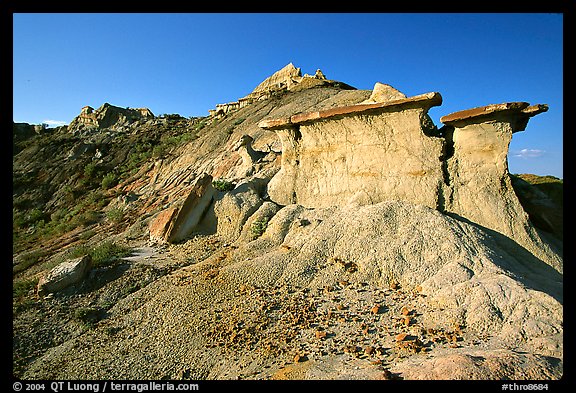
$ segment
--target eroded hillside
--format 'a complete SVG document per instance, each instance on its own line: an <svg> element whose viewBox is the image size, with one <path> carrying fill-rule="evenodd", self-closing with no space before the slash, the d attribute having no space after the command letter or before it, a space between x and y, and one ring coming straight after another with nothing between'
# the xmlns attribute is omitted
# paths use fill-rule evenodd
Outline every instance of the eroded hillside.
<svg viewBox="0 0 576 393"><path fill-rule="evenodd" d="M75 379L556 379L562 375L562 228L558 226L559 200L518 179L507 180L515 192L501 194L512 200L518 194L517 212L504 216L515 230L504 234L446 210L452 205L437 196L453 187L438 163L438 185L431 189L430 204L380 196L406 193L389 181L391 170L377 174L389 193L380 192L373 174L358 183L364 195L347 186L344 197L314 207L312 182L291 183L290 167L306 168L298 177L333 178L318 162L335 162L336 154L346 157L346 145L334 142L326 148L327 137L304 145L310 134L290 139L276 129L297 114L338 113L334 120L344 130L354 130L354 124L378 124L376 110L395 108L403 120L408 117L414 101L391 88L364 92L325 78L321 72L303 76L290 64L237 103L219 105L208 117L184 119L179 114L154 117L150 112L117 110L113 106L86 109L72 125L48 130L15 130L13 163L14 374L23 378ZM71 258L91 255L91 265L85 277L57 292L37 294L36 284L50 269ZM424 110L412 126L437 145L452 131L434 126ZM300 155L288 155L287 141L303 139ZM366 104L359 121L341 118ZM386 112L382 130L394 123L394 112ZM529 229L518 238L514 219ZM424 174L410 168L418 185ZM525 105L511 115L525 116ZM299 133L320 125L303 125Z"/></svg>

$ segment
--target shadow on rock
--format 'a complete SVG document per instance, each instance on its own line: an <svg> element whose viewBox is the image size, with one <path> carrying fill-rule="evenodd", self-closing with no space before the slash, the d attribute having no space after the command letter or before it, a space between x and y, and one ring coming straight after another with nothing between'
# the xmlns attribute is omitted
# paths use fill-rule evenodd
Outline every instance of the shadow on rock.
<svg viewBox="0 0 576 393"><path fill-rule="evenodd" d="M498 247L489 247L495 249L499 248L510 256L510 258L495 258L491 261L501 268L507 271L519 282L528 288L548 294L563 305L563 275L548 264L535 256L528 250L512 239L498 232L480 225L454 213L445 213L449 216L455 219L477 227L490 236ZM557 246L550 244L555 250L558 254Z"/></svg>

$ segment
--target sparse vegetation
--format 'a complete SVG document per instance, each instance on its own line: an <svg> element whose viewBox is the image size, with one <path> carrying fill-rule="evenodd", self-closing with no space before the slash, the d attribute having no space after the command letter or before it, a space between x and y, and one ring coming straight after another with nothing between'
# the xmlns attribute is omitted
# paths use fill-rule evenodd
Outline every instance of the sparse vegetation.
<svg viewBox="0 0 576 393"><path fill-rule="evenodd" d="M103 177L101 184L102 188L106 190L111 188L113 187L117 184L118 180L116 174L112 173L109 173Z"/></svg>
<svg viewBox="0 0 576 393"><path fill-rule="evenodd" d="M225 192L233 190L235 188L235 184L231 182L224 179L216 179L214 180L213 180L212 184L215 189L219 191Z"/></svg>
<svg viewBox="0 0 576 393"><path fill-rule="evenodd" d="M82 324L87 328L93 328L95 324L100 318L102 312L100 309L92 307L80 307L74 311L73 318Z"/></svg>
<svg viewBox="0 0 576 393"><path fill-rule="evenodd" d="M130 255L133 249L118 244L112 241L107 240L94 247L89 247L85 245L78 246L76 247L68 253L67 258L76 258L87 254L91 256L93 267L100 267L105 266L123 257Z"/></svg>
<svg viewBox="0 0 576 393"><path fill-rule="evenodd" d="M251 227L251 231L252 237L253 240L259 237L265 232L268 225L269 218L265 217L252 223Z"/></svg>
<svg viewBox="0 0 576 393"><path fill-rule="evenodd" d="M29 279L25 279L13 282L13 299L19 299L26 295L34 288L35 288L38 283L38 278L33 278Z"/></svg>
<svg viewBox="0 0 576 393"><path fill-rule="evenodd" d="M114 208L107 211L106 216L109 220L115 223L118 223L122 221L124 217L124 213L122 209L120 208Z"/></svg>

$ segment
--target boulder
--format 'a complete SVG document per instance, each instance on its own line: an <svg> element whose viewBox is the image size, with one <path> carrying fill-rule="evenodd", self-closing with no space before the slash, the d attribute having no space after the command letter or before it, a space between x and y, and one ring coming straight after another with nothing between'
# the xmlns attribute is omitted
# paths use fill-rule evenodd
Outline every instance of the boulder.
<svg viewBox="0 0 576 393"><path fill-rule="evenodd" d="M150 240L153 242L157 242L161 243L166 242L172 225L179 211L178 207L170 207L163 210L159 213L156 216L149 224L149 230Z"/></svg>
<svg viewBox="0 0 576 393"><path fill-rule="evenodd" d="M84 256L59 264L47 274L41 277L37 286L37 291L39 295L56 292L61 290L73 284L80 282L85 276L92 266L92 260L90 255L84 255Z"/></svg>
<svg viewBox="0 0 576 393"><path fill-rule="evenodd" d="M361 103L371 103L386 102L401 99L405 99L406 97L404 94L391 86L390 85L377 82L374 86L372 93L368 99Z"/></svg>
<svg viewBox="0 0 576 393"><path fill-rule="evenodd" d="M229 192L224 193L215 199L213 208L216 221L216 230L220 236L228 241L235 241L240 235L243 227L250 216L257 211L263 202L256 184L252 182L246 182L237 185L235 189Z"/></svg>
<svg viewBox="0 0 576 393"><path fill-rule="evenodd" d="M212 176L206 174L202 174L194 179L189 189L187 196L184 201L163 210L150 222L149 226L150 240L154 242L177 242L182 240L189 236L200 222L211 203L216 192L212 185Z"/></svg>

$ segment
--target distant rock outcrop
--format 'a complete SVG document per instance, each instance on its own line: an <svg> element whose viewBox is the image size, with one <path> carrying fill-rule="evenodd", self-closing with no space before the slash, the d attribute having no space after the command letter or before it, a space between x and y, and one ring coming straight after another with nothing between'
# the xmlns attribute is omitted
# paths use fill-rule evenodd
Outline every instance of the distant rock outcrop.
<svg viewBox="0 0 576 393"><path fill-rule="evenodd" d="M72 121L68 127L69 131L74 133L85 130L102 129L118 129L140 120L146 120L154 118L153 113L147 108L122 108L105 103L99 108L95 110L89 106L83 107L80 114Z"/></svg>
<svg viewBox="0 0 576 393"><path fill-rule="evenodd" d="M215 109L209 111L210 116L218 118L223 116L232 111L240 109L253 102L270 98L275 94L286 91L296 91L317 86L330 85L337 83L344 88L353 88L345 84L327 79L319 68L313 76L306 74L302 76L300 68L296 68L292 63L290 63L273 74L258 85L251 93L237 101L229 103L216 105Z"/></svg>
<svg viewBox="0 0 576 393"><path fill-rule="evenodd" d="M25 123L13 123L13 139L18 140L26 139L33 136L42 133L46 128L46 124L36 125Z"/></svg>

